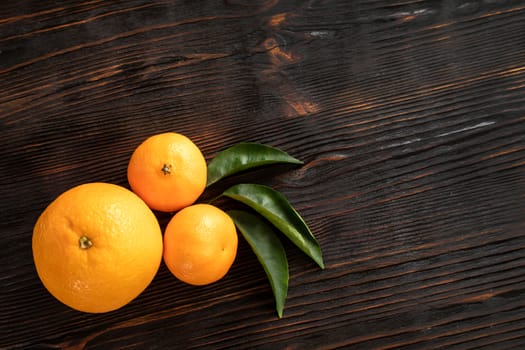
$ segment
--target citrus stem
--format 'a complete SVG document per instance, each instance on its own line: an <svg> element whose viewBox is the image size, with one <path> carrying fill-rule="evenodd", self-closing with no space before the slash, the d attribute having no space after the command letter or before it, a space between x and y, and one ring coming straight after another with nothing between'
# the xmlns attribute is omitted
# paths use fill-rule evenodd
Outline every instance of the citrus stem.
<svg viewBox="0 0 525 350"><path fill-rule="evenodd" d="M91 240L86 236L81 236L79 239L79 247L82 249L89 249L93 244Z"/></svg>
<svg viewBox="0 0 525 350"><path fill-rule="evenodd" d="M164 164L161 170L164 174L165 175L167 175L171 173L171 170L172 166L168 164Z"/></svg>

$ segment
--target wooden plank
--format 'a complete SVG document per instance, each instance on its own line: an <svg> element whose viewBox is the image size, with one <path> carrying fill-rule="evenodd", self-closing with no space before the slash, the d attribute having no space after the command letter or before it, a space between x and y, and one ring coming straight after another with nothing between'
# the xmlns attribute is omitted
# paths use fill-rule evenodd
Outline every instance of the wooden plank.
<svg viewBox="0 0 525 350"><path fill-rule="evenodd" d="M525 347L525 65L525 4L521 1L341 1L166 1L142 2L66 1L59 3L28 1L0 3L0 177L1 279L0 348L219 348L514 349ZM274 144L306 162L302 167L282 167L243 174L231 180L253 181L271 185L286 195L310 225L323 250L326 267L323 271L285 240L290 266L290 288L283 319L276 318L270 286L250 247L241 239L237 258L229 274L218 283L198 289L176 281L163 264L150 287L132 303L115 312L97 315L79 313L62 305L45 290L37 277L31 254L31 232L38 215L55 196L78 183L105 181L127 186L126 165L133 149L148 135L171 130L191 136L209 160L220 150L243 140ZM159 214L163 226L170 216ZM224 189L228 181L211 191Z"/></svg>

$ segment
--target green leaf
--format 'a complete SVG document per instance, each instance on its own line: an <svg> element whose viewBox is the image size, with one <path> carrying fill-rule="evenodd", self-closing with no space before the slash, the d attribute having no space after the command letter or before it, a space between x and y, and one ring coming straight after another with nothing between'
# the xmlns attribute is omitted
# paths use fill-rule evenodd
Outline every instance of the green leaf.
<svg viewBox="0 0 525 350"><path fill-rule="evenodd" d="M285 300L287 296L289 276L288 264L284 247L279 239L268 224L256 215L242 211L237 210L227 211L237 227L251 247L258 259L267 275L275 298L276 308L279 318L282 318Z"/></svg>
<svg viewBox="0 0 525 350"><path fill-rule="evenodd" d="M248 205L264 217L282 232L299 248L310 257L322 268L324 267L321 250L319 245L309 228L302 218L283 195L269 187L256 184L237 184L226 190L223 195Z"/></svg>
<svg viewBox="0 0 525 350"><path fill-rule="evenodd" d="M289 155L285 152L279 149L265 145L256 143L239 143L217 154L211 161L208 166L207 173L207 187L223 178L245 170L260 166L278 163L303 164L303 162Z"/></svg>

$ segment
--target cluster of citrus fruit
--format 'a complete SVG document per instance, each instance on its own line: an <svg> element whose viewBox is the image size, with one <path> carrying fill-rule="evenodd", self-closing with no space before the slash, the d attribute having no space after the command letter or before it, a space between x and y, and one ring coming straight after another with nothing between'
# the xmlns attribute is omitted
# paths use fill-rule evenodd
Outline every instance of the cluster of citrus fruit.
<svg viewBox="0 0 525 350"><path fill-rule="evenodd" d="M268 220L263 220L252 213L237 210L226 212L211 204L195 203L207 187L229 175L257 166L274 163L302 163L281 150L260 144L247 143L239 144L219 153L208 165L199 148L186 136L176 133L164 133L149 137L135 149L128 164L127 175L131 190L114 184L98 182L83 184L68 190L56 198L42 213L34 226L32 244L34 262L41 281L52 295L65 304L79 311L97 313L115 310L135 299L152 281L163 259L172 274L183 282L194 285L204 285L215 282L225 276L235 260L238 243L236 226L253 249L267 274L275 296L279 316L281 316L288 285L288 265L282 244L270 229L269 221L323 268L323 263L319 246L303 220L282 195L266 186L247 184L233 185L222 194L246 204ZM166 227L163 235L154 211L174 213Z"/></svg>

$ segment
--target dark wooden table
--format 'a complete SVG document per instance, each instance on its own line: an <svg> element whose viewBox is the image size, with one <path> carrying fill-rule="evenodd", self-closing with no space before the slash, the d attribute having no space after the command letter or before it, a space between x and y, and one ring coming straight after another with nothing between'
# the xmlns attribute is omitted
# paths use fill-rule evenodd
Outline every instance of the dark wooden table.
<svg viewBox="0 0 525 350"><path fill-rule="evenodd" d="M338 348L373 349L524 349L525 339L525 1L497 0L227 1L4 1L0 5L0 202L1 281L0 348L130 349L199 348L333 349ZM176 281L163 264L153 282L141 296L118 311L104 314L83 314L60 304L44 288L36 275L31 252L32 227L41 211L60 193L79 183L102 181L127 186L126 167L132 150L148 135L172 130L192 137L209 161L217 152L239 141L256 141L276 146L305 161L302 167L283 166L242 174L236 180L264 183L284 193L310 225L322 248L327 269L322 270L285 241L290 264L290 288L283 319L277 319L270 287L263 270L246 242L241 239L237 259L225 279L206 287L192 287ZM158 214L163 225L168 217Z"/></svg>

